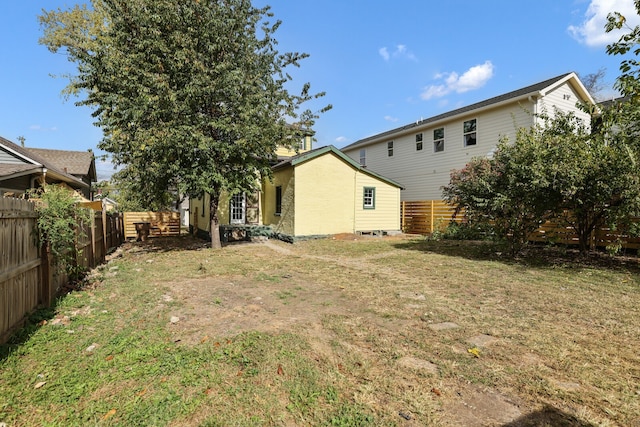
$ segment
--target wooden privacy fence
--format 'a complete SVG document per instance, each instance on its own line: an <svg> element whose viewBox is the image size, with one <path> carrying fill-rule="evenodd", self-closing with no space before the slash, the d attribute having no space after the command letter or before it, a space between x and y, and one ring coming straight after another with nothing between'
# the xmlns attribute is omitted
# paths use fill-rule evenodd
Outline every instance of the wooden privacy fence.
<svg viewBox="0 0 640 427"><path fill-rule="evenodd" d="M430 200L426 201L403 201L401 205L402 232L410 234L430 234L438 230L443 231L451 221L461 222L464 212L461 212L455 219L453 218L454 208L443 201L437 200Z"/></svg>
<svg viewBox="0 0 640 427"><path fill-rule="evenodd" d="M460 222L464 219L464 211L459 213L455 219L453 217L454 207L440 200L428 200L426 201L403 201L401 207L402 231L409 234L430 234L436 231L443 231L451 221ZM537 242L549 242L567 245L578 245L578 237L573 228L565 225L561 219L544 222L539 229L530 236L530 241ZM632 237L624 230L612 230L606 227L602 227L593 232L591 238L591 247L606 247L613 244L619 244L621 248L640 249L640 237ZM631 222L639 222L640 218L630 218Z"/></svg>
<svg viewBox="0 0 640 427"><path fill-rule="evenodd" d="M46 248L39 248L36 236L36 222L38 216L33 202L11 198L0 198L0 343L4 342L16 328L20 327L28 314L40 307L50 306L68 279L64 274L56 274L53 266L54 262ZM92 268L103 262L109 249L120 245L125 237L121 215L107 215L105 211L93 213L90 223L84 225L84 238L79 232L77 241L78 255L77 264L86 269Z"/></svg>
<svg viewBox="0 0 640 427"><path fill-rule="evenodd" d="M43 283L41 279L41 263L40 252L33 233L37 217L34 204L24 200L8 198L0 198L0 248L1 252L0 261L0 343L5 341L5 334L22 321L25 315L37 307L43 301Z"/></svg>
<svg viewBox="0 0 640 427"><path fill-rule="evenodd" d="M126 212L123 214L124 220L124 235L125 239L136 238L137 234L135 223L150 223L150 236L154 237L165 236L176 236L180 235L180 212Z"/></svg>

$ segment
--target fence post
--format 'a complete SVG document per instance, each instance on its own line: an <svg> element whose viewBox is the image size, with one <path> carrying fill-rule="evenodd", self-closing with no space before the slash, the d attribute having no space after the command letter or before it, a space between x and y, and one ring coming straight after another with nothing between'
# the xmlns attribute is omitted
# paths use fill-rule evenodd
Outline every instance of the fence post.
<svg viewBox="0 0 640 427"><path fill-rule="evenodd" d="M401 228L402 232L406 232L406 222L405 222L406 206L405 208L406 201L402 201L401 204Z"/></svg>
<svg viewBox="0 0 640 427"><path fill-rule="evenodd" d="M108 229L107 228L107 221L106 208L103 202L101 216L102 214L103 247L103 253L104 259L100 261L104 261L105 258L106 260L106 255L109 248L109 244L107 234Z"/></svg>
<svg viewBox="0 0 640 427"><path fill-rule="evenodd" d="M433 233L434 231L434 200L431 200L430 203L431 210L430 213L430 233Z"/></svg>
<svg viewBox="0 0 640 427"><path fill-rule="evenodd" d="M48 248L48 244L45 242L41 244L40 257L41 261L40 266L40 284L39 288L40 294L38 300L39 300L39 304L45 307L49 307L51 303L51 284L50 261L49 253Z"/></svg>

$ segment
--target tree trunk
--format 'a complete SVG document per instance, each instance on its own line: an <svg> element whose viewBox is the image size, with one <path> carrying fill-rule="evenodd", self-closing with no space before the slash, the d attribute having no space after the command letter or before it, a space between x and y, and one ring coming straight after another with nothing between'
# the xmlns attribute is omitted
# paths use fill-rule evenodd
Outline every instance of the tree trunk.
<svg viewBox="0 0 640 427"><path fill-rule="evenodd" d="M211 246L212 249L221 249L221 244L219 228L219 219L217 214L218 204L219 204L220 192L215 193L217 194L210 194L210 224Z"/></svg>

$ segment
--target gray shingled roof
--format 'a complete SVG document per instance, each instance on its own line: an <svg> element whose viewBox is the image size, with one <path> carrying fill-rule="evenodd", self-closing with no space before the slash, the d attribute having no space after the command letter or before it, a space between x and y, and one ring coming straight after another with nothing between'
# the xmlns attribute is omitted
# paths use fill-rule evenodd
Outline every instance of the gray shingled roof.
<svg viewBox="0 0 640 427"><path fill-rule="evenodd" d="M510 92L491 98L457 109L416 122L381 133L359 140L342 148L342 150L350 149L356 146L365 144L370 141L387 135L391 135L406 130L459 115L470 111L479 109L513 99L516 99L531 94L537 93L572 74L573 73L566 73L559 76Z"/></svg>
<svg viewBox="0 0 640 427"><path fill-rule="evenodd" d="M86 188L87 184L82 181L68 172L64 172L64 168L60 168L53 162L40 156L37 152L33 152L29 149L16 144L0 136L0 144L13 151L26 160L37 164L27 165L30 168L41 166L45 167L49 170L57 174L65 177L68 182L73 182ZM3 165L3 169L0 169L0 176L5 176L22 171L18 170L10 173L4 173L10 170L5 166L17 166L15 165Z"/></svg>
<svg viewBox="0 0 640 427"><path fill-rule="evenodd" d="M55 165L58 169L67 170L67 173L75 175L90 175L93 158L93 153L86 151L85 152L79 151L61 150L34 148L26 147L27 151L35 154Z"/></svg>

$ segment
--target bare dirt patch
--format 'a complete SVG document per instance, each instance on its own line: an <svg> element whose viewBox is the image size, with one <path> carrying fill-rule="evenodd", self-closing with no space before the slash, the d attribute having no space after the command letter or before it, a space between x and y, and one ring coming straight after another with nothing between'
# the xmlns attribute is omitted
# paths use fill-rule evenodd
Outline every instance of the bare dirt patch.
<svg viewBox="0 0 640 427"><path fill-rule="evenodd" d="M493 253L477 255L473 244L467 252L460 250L461 243L423 246L405 243L403 237L376 237L345 234L323 241L292 245L272 241L237 244L198 258L203 274L162 282L163 292L157 295L157 305L167 314L166 324L175 344L191 346L247 332L294 333L309 343L313 359L328 365L350 381L354 401L397 420L397 425L479 426L514 426L559 425L589 427L608 419L607 413L579 403L586 390L595 397L597 392L582 386L592 379L575 370L577 354L584 332L563 328L563 324L585 325L584 333L590 337L594 333L593 324L620 329L618 335L635 334L626 324L609 319L610 310L590 311L592 300L610 296L599 289L601 262L579 263L541 251L551 259L546 264L501 262ZM142 253L204 249L187 241L174 246L153 244L125 246L124 250ZM202 266L203 259L214 264L219 259L237 266L237 274ZM548 285L548 272L570 269L576 273L551 275L559 282ZM630 305L636 293L631 292L613 300ZM633 278L620 273L622 287ZM593 352L593 360L608 356ZM243 272L242 261L253 265ZM634 262L625 260L622 269Z"/></svg>
<svg viewBox="0 0 640 427"><path fill-rule="evenodd" d="M169 283L170 291L168 295L180 305L171 313L181 320L171 327L174 336L186 343L197 343L206 336L233 335L247 331L280 332L293 329L300 330L316 327L325 315L351 315L356 308L350 305L348 300L342 291L325 287L293 277L285 275L260 281L251 280L241 276L220 278L210 278Z"/></svg>
<svg viewBox="0 0 640 427"><path fill-rule="evenodd" d="M349 292L348 283L335 284L320 283L298 273L281 272L260 277L230 276L174 281L165 284L170 291L158 297L158 305L169 305L171 316L180 320L167 323L175 342L181 345L196 345L214 337L231 336L244 332L253 331L272 333L293 332L305 336L319 358L334 360L342 370L343 357L335 353L335 343L354 358L356 367L367 368L369 377L393 377L414 393L426 393L434 406L440 407L437 425L481 426L496 425L513 421L522 415L521 408L510 399L488 388L480 388L456 380L444 382L437 380L441 367L428 360L406 355L389 362L379 353L398 347L398 355L409 352L398 344L411 329L425 327L421 319L385 319L374 313L369 302ZM331 263L337 268L378 275L402 276L377 262L390 253L377 254L356 259L337 255L323 256L297 253L296 247L275 242L262 242L262 246L269 256L297 256ZM407 425L421 425L409 409L396 407L398 417ZM371 390L369 405L393 408L393 402ZM420 302L428 299L424 294L412 291L397 293L398 300ZM353 342L341 340L335 328L346 328L354 338ZM357 240L359 236L348 234L336 236L341 241ZM339 323L328 327L327 317ZM255 243L233 249L256 247ZM420 306L411 305L419 312Z"/></svg>

